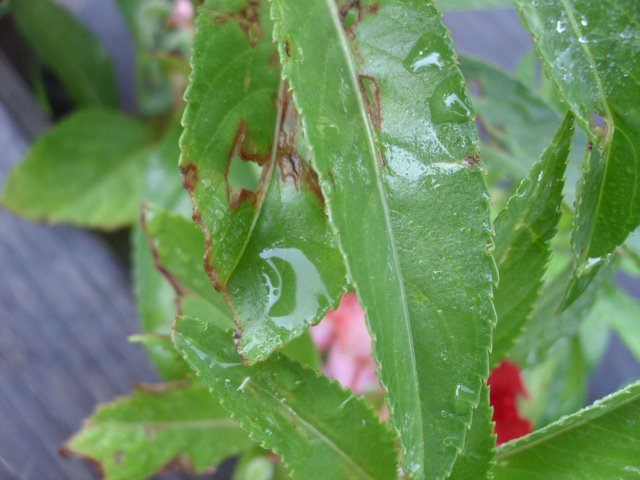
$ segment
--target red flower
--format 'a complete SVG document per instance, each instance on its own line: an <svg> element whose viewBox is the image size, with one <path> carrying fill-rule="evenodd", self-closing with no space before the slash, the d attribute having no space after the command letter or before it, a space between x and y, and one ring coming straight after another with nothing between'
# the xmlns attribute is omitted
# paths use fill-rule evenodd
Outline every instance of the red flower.
<svg viewBox="0 0 640 480"><path fill-rule="evenodd" d="M532 432L532 425L530 421L520 416L517 404L517 398L521 395L527 397L528 393L522 381L519 369L516 365L508 361L502 361L499 366L492 371L488 381L490 388L490 402L494 409L493 418L498 445Z"/></svg>

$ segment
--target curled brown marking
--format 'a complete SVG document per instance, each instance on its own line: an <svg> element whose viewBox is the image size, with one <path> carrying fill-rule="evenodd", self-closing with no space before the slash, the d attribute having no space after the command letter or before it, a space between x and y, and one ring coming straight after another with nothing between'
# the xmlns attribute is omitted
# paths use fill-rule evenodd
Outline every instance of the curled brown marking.
<svg viewBox="0 0 640 480"><path fill-rule="evenodd" d="M378 137L382 128L382 115L380 95L380 90L376 80L373 76L359 74L358 77L358 85L372 125ZM385 168L387 164L385 154L380 142L376 142L378 143L379 160L382 167Z"/></svg>
<svg viewBox="0 0 640 480"><path fill-rule="evenodd" d="M349 12L353 10L356 14L356 18L352 25L345 27L348 30L352 30L368 15L372 15L377 13L379 9L379 5L378 3L370 5L363 5L361 0L346 0L339 11L340 17L343 24Z"/></svg>
<svg viewBox="0 0 640 480"><path fill-rule="evenodd" d="M290 40L285 40L285 51L286 55L290 58L292 56L291 53L291 45L289 41Z"/></svg>
<svg viewBox="0 0 640 480"><path fill-rule="evenodd" d="M465 157L462 162L465 167L471 168L479 166L480 162L480 155L476 154L477 155L472 155Z"/></svg>
<svg viewBox="0 0 640 480"><path fill-rule="evenodd" d="M336 189L336 185L335 180L331 171L329 169L328 174L328 176L329 180L332 185L334 192Z"/></svg>
<svg viewBox="0 0 640 480"><path fill-rule="evenodd" d="M183 186L189 193L193 193L196 189L199 177L198 176L198 171L196 166L194 163L190 163L185 166L180 166L181 171L183 176Z"/></svg>
<svg viewBox="0 0 640 480"><path fill-rule="evenodd" d="M587 144L587 148L590 153L593 149L593 144L591 140L589 140Z"/></svg>
<svg viewBox="0 0 640 480"><path fill-rule="evenodd" d="M237 21L239 26L248 38L250 45L254 48L259 44L263 37L263 31L260 20L259 8L262 0L248 0L247 6L238 12L224 13L216 13L213 20L214 24L224 24L233 21Z"/></svg>
<svg viewBox="0 0 640 480"><path fill-rule="evenodd" d="M58 453L61 457L69 459L76 458L80 459L92 465L98 474L98 478L102 480L106 478L106 475L104 469L100 460L80 453L72 450L66 443L59 448ZM88 428L88 424L86 421L83 426L83 429Z"/></svg>
<svg viewBox="0 0 640 480"><path fill-rule="evenodd" d="M175 304L177 314L182 316L182 298L186 293L179 281L161 262L157 246L148 231L148 205L145 201L142 206L141 219L141 227L151 253L154 266L165 278L170 284L176 293Z"/></svg>

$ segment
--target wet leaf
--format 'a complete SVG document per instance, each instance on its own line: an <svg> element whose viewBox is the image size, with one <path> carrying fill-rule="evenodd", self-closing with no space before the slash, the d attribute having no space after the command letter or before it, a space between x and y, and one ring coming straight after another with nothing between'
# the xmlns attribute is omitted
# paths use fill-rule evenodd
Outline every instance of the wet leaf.
<svg viewBox="0 0 640 480"><path fill-rule="evenodd" d="M148 138L148 131L142 124L119 113L98 109L79 111L71 115L37 140L28 152L25 160L10 172L1 199L3 205L25 217L36 220L44 220L54 223L69 223L89 227L111 229L130 224L138 217L143 185L146 158L144 152Z"/></svg>
<svg viewBox="0 0 640 480"><path fill-rule="evenodd" d="M490 365L495 366L505 357L523 330L539 293L551 253L550 242L557 230L563 196L564 175L574 130L574 116L568 113L551 144L532 168L528 176L522 181L504 209L494 222L496 233L496 244L495 257L500 275L499 285L495 292L494 301L498 317Z"/></svg>
<svg viewBox="0 0 640 480"><path fill-rule="evenodd" d="M63 7L53 0L11 0L11 11L20 32L46 65L58 76L70 96L78 106L103 106L118 107L118 99L115 78L107 51L93 34Z"/></svg>
<svg viewBox="0 0 640 480"><path fill-rule="evenodd" d="M640 384L636 383L580 411L529 435L503 445L498 450L497 461L494 471L496 480L511 480L515 478L526 480L548 479L565 480L578 478L588 480L593 479L614 478L629 479L636 478L640 472L640 441L637 435L637 427L640 420Z"/></svg>
<svg viewBox="0 0 640 480"><path fill-rule="evenodd" d="M198 18L193 65L192 85L187 93L188 106L184 118L185 130L181 163L185 176L185 184L192 194L197 219L205 229L206 269L212 282L224 295L231 308L237 328L237 350L249 364L259 361L304 332L307 327L320 321L329 308L337 306L347 284L342 258L328 224L317 179L308 164L309 150L300 130L298 117L280 80L277 54L270 38L271 24L267 7L249 2L240 11L239 2L211 1L204 6ZM212 91L225 91L224 95L211 95Z"/></svg>
<svg viewBox="0 0 640 480"><path fill-rule="evenodd" d="M312 160L354 284L366 314L382 383L387 392L391 415L402 440L405 472L414 478L441 479L448 474L461 447L488 372L488 357L494 313L490 298L494 271L486 186L478 162L478 140L470 105L448 35L440 21L440 13L426 2L381 1L376 4L340 1L340 12L333 2L273 0L274 34L296 107L301 111L305 136L313 152ZM344 32L340 18L352 24Z"/></svg>
<svg viewBox="0 0 640 480"><path fill-rule="evenodd" d="M102 406L84 424L82 430L70 439L64 450L67 455L82 457L97 465L107 480L140 480L148 478L166 467L182 468L201 473L216 466L224 458L237 454L251 446L252 442L202 384L194 383L186 386L181 384L140 387L132 395Z"/></svg>
<svg viewBox="0 0 640 480"><path fill-rule="evenodd" d="M221 403L256 442L280 455L290 471L292 478L308 480L321 479L376 479L387 480L396 476L395 450L393 436L380 422L363 400L313 371L278 354L265 361L252 366L244 366L233 347L232 337L211 324L190 318L182 318L177 321L174 339L177 348Z"/></svg>
<svg viewBox="0 0 640 480"><path fill-rule="evenodd" d="M640 108L635 101L639 87L640 63L631 60L640 56L640 13L634 0L625 0L617 2L592 2L588 0L543 0L536 2L516 0L525 27L530 31L547 74L556 84L562 96L590 136L591 145L585 159L576 207L576 214L572 241L575 254L574 270L561 308L566 308L578 298L610 255L640 223L640 155L633 143L640 135ZM598 115L604 122L604 126L598 126Z"/></svg>

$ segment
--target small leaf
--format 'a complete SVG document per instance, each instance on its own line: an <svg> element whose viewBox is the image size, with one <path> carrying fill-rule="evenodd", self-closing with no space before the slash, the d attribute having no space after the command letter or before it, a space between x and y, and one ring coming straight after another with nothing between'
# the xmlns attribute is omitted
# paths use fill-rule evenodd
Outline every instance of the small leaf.
<svg viewBox="0 0 640 480"><path fill-rule="evenodd" d="M624 292L621 288L614 285L608 285L594 306L594 314L598 316L613 328L627 347L633 354L638 361L640 361L640 304L637 299Z"/></svg>
<svg viewBox="0 0 640 480"><path fill-rule="evenodd" d="M478 162L478 139L469 102L449 37L440 20L440 13L428 2L382 1L373 6L355 2L305 1L273 0L274 36L278 44L284 77L290 82L294 103L301 114L306 139L313 152L312 161L352 279L367 317L382 384L388 394L391 417L402 439L404 471L413 478L441 479L447 475L464 443L464 438L488 374L488 358L494 313L490 298L495 267L489 253L492 247L486 186ZM345 34L341 20L352 22Z"/></svg>
<svg viewBox="0 0 640 480"><path fill-rule="evenodd" d="M494 301L498 317L498 323L494 335L494 345L491 357L491 365L495 366L504 358L523 330L528 317L538 296L544 274L551 255L550 242L557 230L564 183L564 175L574 130L574 116L568 113L551 144L532 168L527 178L522 181L504 209L494 222L496 233L496 245L495 256L500 276L499 285L495 292Z"/></svg>
<svg viewBox="0 0 640 480"><path fill-rule="evenodd" d="M131 224L138 216L146 158L142 153L148 138L147 130L142 124L121 114L104 110L84 110L71 115L37 140L27 154L25 160L10 172L1 200L3 205L19 214L34 220L44 220L54 223L69 223L90 227L111 229Z"/></svg>
<svg viewBox="0 0 640 480"><path fill-rule="evenodd" d="M97 465L107 480L135 480L148 478L166 467L182 467L199 474L213 467L226 457L240 453L251 445L251 441L202 385L194 383L190 385L163 385L139 387L133 395L99 407L91 418L86 421L82 429L70 440L63 450L66 455L82 457Z"/></svg>
<svg viewBox="0 0 640 480"><path fill-rule="evenodd" d="M277 354L265 361L253 366L244 366L234 349L232 337L210 323L182 317L177 321L174 339L177 348L214 395L256 442L280 455L290 471L292 478L308 480L375 479L387 480L396 477L395 449L392 435L380 422L362 399L295 362Z"/></svg>
<svg viewBox="0 0 640 480"><path fill-rule="evenodd" d="M579 122L590 136L591 143L584 165L576 206L576 214L572 240L575 256L573 273L561 308L565 309L579 297L611 254L640 223L640 156L633 142L640 137L640 111L635 100L640 86L640 63L631 60L640 56L640 37L637 33L640 23L640 13L634 0L624 0L616 2L593 2L589 0L543 0L536 2L516 0L525 27L531 32L534 42L547 74L555 83ZM604 120L604 128L597 125L596 114Z"/></svg>
<svg viewBox="0 0 640 480"><path fill-rule="evenodd" d="M449 480L479 480L488 479L490 470L493 465L493 459L495 452L496 438L494 434L494 424L492 420L493 409L489 402L489 387L484 386L480 398L480 402L473 415L472 423L466 436L464 448L456 459L451 473L448 477Z"/></svg>
<svg viewBox="0 0 640 480"><path fill-rule="evenodd" d="M585 480L600 480L606 478L632 479L637 477L640 472L640 440L637 434L637 426L640 422L640 384L636 383L620 391L597 402L593 405L529 435L503 445L498 450L497 461L494 471L496 480L512 480L516 478L526 480L572 480L578 478Z"/></svg>
<svg viewBox="0 0 640 480"><path fill-rule="evenodd" d="M69 95L80 106L99 106L118 107L118 96L111 61L106 50L92 33L65 9L53 0L11 0L11 11L20 32L50 69L54 71L66 88Z"/></svg>

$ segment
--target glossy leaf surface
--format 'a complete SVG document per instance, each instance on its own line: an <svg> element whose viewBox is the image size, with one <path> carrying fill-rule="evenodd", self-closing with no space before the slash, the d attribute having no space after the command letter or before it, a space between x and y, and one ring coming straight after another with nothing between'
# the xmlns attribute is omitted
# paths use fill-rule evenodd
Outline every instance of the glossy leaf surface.
<svg viewBox="0 0 640 480"><path fill-rule="evenodd" d="M576 205L575 227L572 240L576 257L574 271L562 308L566 308L583 292L607 258L640 223L640 155L634 143L640 135L640 108L635 100L640 86L640 62L634 61L640 54L640 13L634 0L626 0L615 2L592 2L588 0L544 0L536 2L516 0L525 26L531 33L547 74L554 82L578 120L590 134L593 150L586 158ZM594 114L599 115L604 122L604 128L597 127Z"/></svg>
<svg viewBox="0 0 640 480"><path fill-rule="evenodd" d="M244 366L233 347L232 337L211 324L194 319L182 318L177 322L174 340L176 346L204 383L255 441L280 455L295 479L376 479L387 480L396 476L395 451L393 437L363 401L317 373L279 355L253 366Z"/></svg>
<svg viewBox="0 0 640 480"><path fill-rule="evenodd" d="M551 478L555 480L566 480L578 478L587 480L609 478L632 479L637 477L640 470L640 443L637 432L640 421L640 384L637 383L597 402L593 405L529 435L503 445L498 451L497 462L494 472L496 480L511 480L515 478L523 480L545 480Z"/></svg>
<svg viewBox="0 0 640 480"><path fill-rule="evenodd" d="M146 158L142 153L148 139L147 129L141 124L121 114L104 110L84 110L71 115L37 140L30 149L24 161L12 170L8 177L1 199L4 206L28 218L56 223L70 223L90 227L111 229L132 223L138 216L142 192Z"/></svg>
<svg viewBox="0 0 640 480"><path fill-rule="evenodd" d="M53 0L11 0L11 10L20 32L50 69L55 72L65 87L70 97L80 106L109 106L114 107L118 105L118 98L115 79L110 58L106 50L92 33L77 19L63 7Z"/></svg>
<svg viewBox="0 0 640 480"><path fill-rule="evenodd" d="M316 0L303 4L289 0L273 0L273 14L284 74L291 84L295 106L302 112L303 126L329 212L372 333L381 382L388 393L391 416L402 438L405 472L415 478L443 478L449 471L461 447L489 367L487 360L494 314L490 299L494 268L489 252L492 247L486 189L478 163L478 139L463 81L455 62L452 46L436 9L426 2L383 1L374 7L349 3L340 10L331 2ZM340 17L357 19L346 34ZM353 37L358 54L354 55L347 36Z"/></svg>
<svg viewBox="0 0 640 480"><path fill-rule="evenodd" d="M66 454L87 458L99 466L107 480L144 480L171 464L175 467L184 467L200 473L215 466L223 459L246 449L252 444L246 434L202 385L194 383L186 386L161 385L138 388L133 395L99 407L92 417L85 422L82 430L71 439L65 447Z"/></svg>
<svg viewBox="0 0 640 480"><path fill-rule="evenodd" d="M504 358L523 330L537 298L551 253L550 242L557 230L563 196L564 175L574 130L574 116L568 114L551 143L540 159L532 168L527 178L522 181L504 209L494 222L496 237L495 257L500 275L500 283L495 292L495 304L498 320L491 357L491 366L496 365Z"/></svg>

